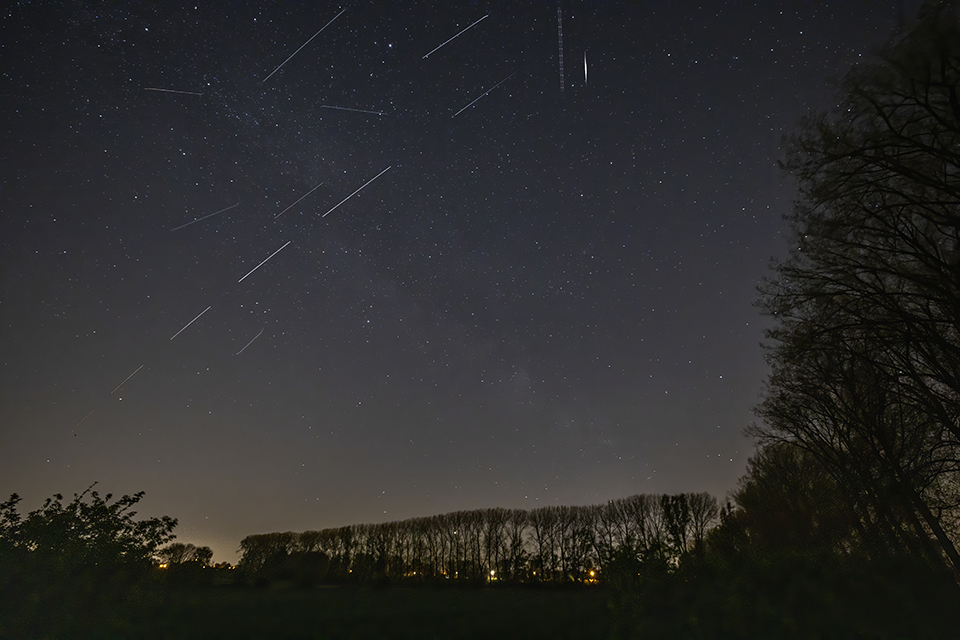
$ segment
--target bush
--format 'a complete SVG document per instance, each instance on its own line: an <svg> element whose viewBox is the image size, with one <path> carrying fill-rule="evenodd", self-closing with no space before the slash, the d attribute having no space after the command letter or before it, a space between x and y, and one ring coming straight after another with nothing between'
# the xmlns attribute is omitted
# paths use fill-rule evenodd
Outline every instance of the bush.
<svg viewBox="0 0 960 640"><path fill-rule="evenodd" d="M150 570L157 549L172 538L176 520L166 516L137 521L132 507L142 499L143 492L113 500L111 494L101 497L92 486L68 503L58 494L46 500L42 507L21 518L17 508L20 498L16 493L0 506L0 637L66 637L85 633L95 628L121 630L129 620L128 611L143 595L141 587Z"/></svg>

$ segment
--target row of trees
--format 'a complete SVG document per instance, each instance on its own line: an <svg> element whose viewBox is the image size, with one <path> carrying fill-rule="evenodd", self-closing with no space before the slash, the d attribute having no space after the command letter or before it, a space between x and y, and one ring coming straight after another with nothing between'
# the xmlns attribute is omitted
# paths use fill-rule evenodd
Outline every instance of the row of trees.
<svg viewBox="0 0 960 640"><path fill-rule="evenodd" d="M416 580L559 582L580 582L600 579L608 567L620 557L655 558L674 563L689 553L702 553L707 532L719 514L717 499L706 493L672 495L638 495L593 506L552 506L528 510L499 508L456 512L387 523L353 525L318 531L275 533L247 536L241 543L242 556L239 567L247 572L265 577L302 577L304 564L335 581Z"/></svg>
<svg viewBox="0 0 960 640"><path fill-rule="evenodd" d="M212 560L213 552L209 547L205 546L198 547L190 543L174 542L159 550L157 554L160 563L168 567L193 563L203 567L209 566Z"/></svg>

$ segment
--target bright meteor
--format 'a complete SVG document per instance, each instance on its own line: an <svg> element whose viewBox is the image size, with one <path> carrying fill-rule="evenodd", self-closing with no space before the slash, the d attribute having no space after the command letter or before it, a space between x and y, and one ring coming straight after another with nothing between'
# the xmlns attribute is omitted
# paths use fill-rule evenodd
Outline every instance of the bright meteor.
<svg viewBox="0 0 960 640"><path fill-rule="evenodd" d="M336 205L320 217L324 217L336 209L363 189L382 175L387 171L392 168L392 164L382 171L376 176L368 181L363 185L351 194L345 198Z"/></svg>
<svg viewBox="0 0 960 640"><path fill-rule="evenodd" d="M241 282L273 257L293 241L287 241L286 243L269 256L240 279L237 283Z"/></svg>
<svg viewBox="0 0 960 640"><path fill-rule="evenodd" d="M188 323L170 338L171 342L175 338L204 314L213 306L210 305L196 317Z"/></svg>
<svg viewBox="0 0 960 640"><path fill-rule="evenodd" d="M361 109L346 107L330 105L323 104L318 108L323 108L354 112L372 114L382 116L387 114L387 113L379 111Z"/></svg>
<svg viewBox="0 0 960 640"><path fill-rule="evenodd" d="M239 351L234 355L239 355L248 347L262 334L265 329L265 328L266 327L262 328L260 332L252 339Z"/></svg>
<svg viewBox="0 0 960 640"><path fill-rule="evenodd" d="M309 195L323 184L325 183L321 182L313 188L292 204L275 216L275 219L279 218L284 213L288 210L293 207Z"/></svg>
<svg viewBox="0 0 960 640"><path fill-rule="evenodd" d="M489 13L484 16L467 27L431 51L423 56L422 59L426 59L430 55L464 33L478 24L483 20L490 15Z"/></svg>
<svg viewBox="0 0 960 640"><path fill-rule="evenodd" d="M326 28L341 15L347 10L343 9L301 46L273 71L264 78L261 82L265 82L273 75L293 57Z"/></svg>
<svg viewBox="0 0 960 640"><path fill-rule="evenodd" d="M170 93L181 94L189 95L202 96L203 94L199 92L195 92L178 90L162 88L149 87L145 87L144 90Z"/></svg>
<svg viewBox="0 0 960 640"><path fill-rule="evenodd" d="M117 391L121 387L131 378L138 372L142 369L144 365L142 364L122 382L112 391L111 390L111 395Z"/></svg>
<svg viewBox="0 0 960 640"><path fill-rule="evenodd" d="M455 117L468 108L495 89L505 82L519 71L518 69L503 79L495 85L476 98L453 115L452 117Z"/></svg>
<svg viewBox="0 0 960 640"><path fill-rule="evenodd" d="M234 208L240 204L238 203L220 210L176 227L170 230L172 231L176 231L201 221L229 210Z"/></svg>

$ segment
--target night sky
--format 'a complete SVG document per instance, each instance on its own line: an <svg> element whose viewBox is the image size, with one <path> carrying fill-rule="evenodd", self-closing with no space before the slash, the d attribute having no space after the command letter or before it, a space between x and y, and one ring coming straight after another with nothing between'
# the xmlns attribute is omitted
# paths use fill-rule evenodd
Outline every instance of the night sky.
<svg viewBox="0 0 960 640"><path fill-rule="evenodd" d="M709 491L721 499L743 473L754 444L743 436L764 383L763 318L752 303L772 257L785 255L792 184L777 166L783 136L808 109L830 107L836 79L852 64L875 53L916 2L577 2L562 0L562 78L556 2L316 3L23 2L3 9L0 187L0 494L20 493L28 511L57 491L69 496L96 481L102 493L147 492L139 514L176 516L179 540L213 547L216 561L236 561L239 540L249 534L385 521L477 508L592 504L633 494Z"/></svg>

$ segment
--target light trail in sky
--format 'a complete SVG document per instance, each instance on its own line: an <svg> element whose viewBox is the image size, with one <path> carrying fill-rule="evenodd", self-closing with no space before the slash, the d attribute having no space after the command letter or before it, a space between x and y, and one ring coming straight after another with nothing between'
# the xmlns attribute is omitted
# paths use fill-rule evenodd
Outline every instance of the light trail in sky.
<svg viewBox="0 0 960 640"><path fill-rule="evenodd" d="M422 59L425 59L438 50L467 31L472 28L478 24L483 20L490 15L489 13L484 16L467 27L428 53L423 56Z"/></svg>
<svg viewBox="0 0 960 640"><path fill-rule="evenodd" d="M182 328L170 338L171 341L175 338L204 314L213 306L210 305Z"/></svg>
<svg viewBox="0 0 960 640"><path fill-rule="evenodd" d="M237 283L241 282L258 269L293 241L287 241L286 243L269 256L240 279Z"/></svg>
<svg viewBox="0 0 960 640"><path fill-rule="evenodd" d="M333 18L319 30L276 68L261 81L261 84L265 82L300 51L342 14L347 10L343 9Z"/></svg>
<svg viewBox="0 0 960 640"><path fill-rule="evenodd" d="M498 87L505 82L519 71L518 69L506 77L465 106L455 113L452 117L455 117L492 91L493 90Z"/></svg>
<svg viewBox="0 0 960 640"><path fill-rule="evenodd" d="M387 171L393 167L391 165L372 178L359 188L341 201L336 205L320 217L324 217L336 209L363 189L368 185L385 173Z"/></svg>

